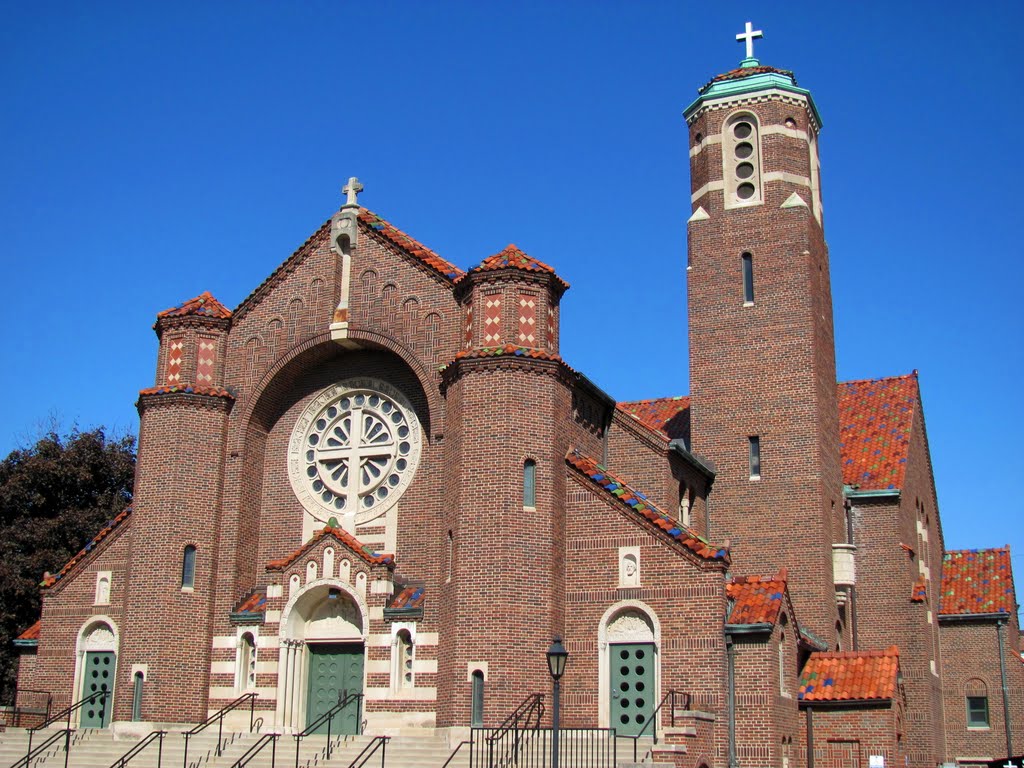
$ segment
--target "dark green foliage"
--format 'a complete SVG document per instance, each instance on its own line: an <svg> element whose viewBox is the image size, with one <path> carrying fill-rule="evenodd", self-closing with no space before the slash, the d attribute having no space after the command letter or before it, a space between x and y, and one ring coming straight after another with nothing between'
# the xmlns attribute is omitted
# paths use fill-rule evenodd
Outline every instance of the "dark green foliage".
<svg viewBox="0 0 1024 768"><path fill-rule="evenodd" d="M130 503L135 466L135 438L130 436L112 440L99 428L88 432L73 431L63 436L51 431L30 448L15 450L0 463L0 702L10 702L14 694L17 652L11 641L38 619L40 611L40 584L46 571L56 572L111 520Z"/></svg>

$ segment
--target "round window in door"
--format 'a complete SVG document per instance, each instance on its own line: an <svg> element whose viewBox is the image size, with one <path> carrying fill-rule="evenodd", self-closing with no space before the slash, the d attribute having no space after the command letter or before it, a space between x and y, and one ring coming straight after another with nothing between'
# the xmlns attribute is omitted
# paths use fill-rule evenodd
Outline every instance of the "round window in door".
<svg viewBox="0 0 1024 768"><path fill-rule="evenodd" d="M655 645L651 643L629 643L610 645L611 683L611 726L621 735L638 735L653 714L655 705ZM650 733L652 727L648 726L643 732Z"/></svg>

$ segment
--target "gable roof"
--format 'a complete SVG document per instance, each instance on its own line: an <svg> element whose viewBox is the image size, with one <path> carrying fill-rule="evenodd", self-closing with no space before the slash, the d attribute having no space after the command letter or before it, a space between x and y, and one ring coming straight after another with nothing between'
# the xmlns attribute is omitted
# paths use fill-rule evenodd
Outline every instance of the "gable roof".
<svg viewBox="0 0 1024 768"><path fill-rule="evenodd" d="M915 407L918 399L918 380L915 372L908 375L840 383L838 389L841 458L844 483L867 490L898 489L903 487Z"/></svg>
<svg viewBox="0 0 1024 768"><path fill-rule="evenodd" d="M1008 613L1016 610L1009 546L1003 548L974 550L948 551L944 554L939 614L948 616Z"/></svg>
<svg viewBox="0 0 1024 768"><path fill-rule="evenodd" d="M898 489L903 486L915 408L919 395L917 372L908 375L837 383L840 426L840 450L844 484L866 490ZM617 403L617 408L668 439L682 439L690 444L690 399L687 395Z"/></svg>
<svg viewBox="0 0 1024 768"><path fill-rule="evenodd" d="M64 578L80 563L104 540L123 525L132 513L132 507L129 506L108 522L92 540L81 550L67 562L57 574L46 576L40 585L44 589L52 586Z"/></svg>
<svg viewBox="0 0 1024 768"><path fill-rule="evenodd" d="M730 559L727 547L717 548L702 539L694 532L661 510L644 495L607 471L605 467L576 450L572 450L566 457L566 462L590 481L602 495L625 507L638 518L642 518L659 528L668 536L692 551L704 560L719 561L729 564Z"/></svg>
<svg viewBox="0 0 1024 768"><path fill-rule="evenodd" d="M36 622L16 637L14 642L19 645L32 645L37 643L40 636L41 620L37 620Z"/></svg>
<svg viewBox="0 0 1024 768"><path fill-rule="evenodd" d="M190 316L188 315L210 317L218 319L229 319L233 313L207 291L176 306L158 313L157 318L177 317Z"/></svg>
<svg viewBox="0 0 1024 768"><path fill-rule="evenodd" d="M884 650L831 653L811 653L801 675L798 699L805 702L845 702L891 700L897 693L897 677L899 669L899 651L895 645Z"/></svg>
<svg viewBox="0 0 1024 768"><path fill-rule="evenodd" d="M690 399L687 395L616 403L617 408L649 428L663 435L668 439L681 439L688 443L690 439Z"/></svg>
<svg viewBox="0 0 1024 768"><path fill-rule="evenodd" d="M569 287L568 283L558 276L553 267L529 256L515 245L510 243L500 252L484 259L479 265L470 270L470 274L475 273L508 269L517 269L530 272L537 272L549 274L556 278L565 288Z"/></svg>
<svg viewBox="0 0 1024 768"><path fill-rule="evenodd" d="M383 554L377 553L357 540L356 538L340 527L327 526L321 530L317 531L309 541L285 557L270 561L266 566L266 570L284 570L314 547L326 536L331 536L351 550L351 551L371 565L391 565L394 561L394 556L390 554Z"/></svg>
<svg viewBox="0 0 1024 768"><path fill-rule="evenodd" d="M420 584L419 586L406 586L397 593L390 602L387 607L392 610L409 610L422 608L425 598L425 588Z"/></svg>
<svg viewBox="0 0 1024 768"><path fill-rule="evenodd" d="M447 279L453 281L462 276L464 272L415 239L391 224L381 217L365 208L360 208L359 221L384 238L418 260L430 267Z"/></svg>
<svg viewBox="0 0 1024 768"><path fill-rule="evenodd" d="M729 612L725 622L729 625L775 624L782 610L785 599L787 587L786 575L784 571L774 577L742 576L731 579L726 586L726 594L729 605Z"/></svg>

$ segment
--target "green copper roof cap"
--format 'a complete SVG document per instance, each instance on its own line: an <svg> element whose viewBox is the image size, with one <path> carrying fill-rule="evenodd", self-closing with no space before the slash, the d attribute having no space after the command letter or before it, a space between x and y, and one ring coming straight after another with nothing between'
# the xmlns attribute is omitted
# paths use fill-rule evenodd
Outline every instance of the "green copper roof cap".
<svg viewBox="0 0 1024 768"><path fill-rule="evenodd" d="M683 116L688 121L695 112L705 103L711 100L743 94L775 89L801 95L807 99L808 105L819 128L822 126L822 120L809 90L797 86L794 74L790 71L778 69L768 66L762 66L757 58L749 57L743 60L738 68L718 76L698 90L699 95L684 111Z"/></svg>

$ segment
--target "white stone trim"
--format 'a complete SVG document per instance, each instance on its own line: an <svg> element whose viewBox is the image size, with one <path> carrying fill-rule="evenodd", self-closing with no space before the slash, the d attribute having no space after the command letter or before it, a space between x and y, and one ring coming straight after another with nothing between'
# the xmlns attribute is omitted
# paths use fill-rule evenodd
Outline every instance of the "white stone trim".
<svg viewBox="0 0 1024 768"><path fill-rule="evenodd" d="M98 571L96 574L96 582L94 600L94 605L109 605L111 601L110 599L112 587L112 571ZM105 580L106 584L105 594L101 587L103 580Z"/></svg>
<svg viewBox="0 0 1024 768"><path fill-rule="evenodd" d="M120 639L118 627L112 618L106 615L94 614L87 619L80 627L76 637L76 648L75 669L70 701L76 704L81 698L81 691L83 684L84 664L85 654L90 651L111 652L115 654L113 674L111 678L110 695L110 706L112 706L116 693L117 667ZM87 637L87 631L99 624L104 624L109 628L112 639L108 641L105 638L99 643L91 632ZM81 707L76 711L75 722L80 726L83 711Z"/></svg>
<svg viewBox="0 0 1024 768"><path fill-rule="evenodd" d="M473 672L480 671L483 673L484 682L486 683L488 679L488 661L474 661L467 664L467 668L466 681L472 683Z"/></svg>
<svg viewBox="0 0 1024 768"><path fill-rule="evenodd" d="M763 174L763 179L765 183L778 181L782 181L802 186L810 189L811 185L811 181L808 177L783 171L772 171Z"/></svg>
<svg viewBox="0 0 1024 768"><path fill-rule="evenodd" d="M655 667L655 692L654 701L661 701L661 626L657 615L651 607L642 601L636 600L623 600L612 605L605 611L598 625L599 716L598 727L610 728L610 648L608 628L617 615L627 610L634 610L645 614L651 623L656 662Z"/></svg>
<svg viewBox="0 0 1024 768"><path fill-rule="evenodd" d="M415 687L413 688L404 688L394 692L389 688L374 688L364 689L365 700L370 701L404 700L409 701L437 701L437 687Z"/></svg>
<svg viewBox="0 0 1024 768"><path fill-rule="evenodd" d="M132 664L130 670L130 675L132 680L134 680L135 676L141 673L144 681L146 681L148 677L148 664Z"/></svg>
<svg viewBox="0 0 1024 768"><path fill-rule="evenodd" d="M710 181L701 186L698 190L691 195L691 203L695 203L702 197L708 193L714 191L719 191L724 190L724 180L720 179Z"/></svg>

